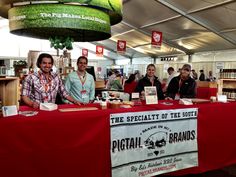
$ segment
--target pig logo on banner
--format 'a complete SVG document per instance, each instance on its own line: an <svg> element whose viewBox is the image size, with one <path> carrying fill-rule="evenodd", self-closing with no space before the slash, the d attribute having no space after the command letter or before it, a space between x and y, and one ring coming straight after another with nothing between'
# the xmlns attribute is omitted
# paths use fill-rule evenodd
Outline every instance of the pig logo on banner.
<svg viewBox="0 0 236 177"><path fill-rule="evenodd" d="M155 132L157 133L152 134L144 141L145 145L148 149L151 149L160 148L166 145L167 137L167 132L161 131L159 132Z"/></svg>
<svg viewBox="0 0 236 177"><path fill-rule="evenodd" d="M162 154L166 153L165 152L165 147L168 141L169 132L171 132L170 128L162 125L157 126L151 127L150 127L142 131L146 134L144 141L144 146L148 149L152 151L153 151L153 155L159 156L157 155Z"/></svg>

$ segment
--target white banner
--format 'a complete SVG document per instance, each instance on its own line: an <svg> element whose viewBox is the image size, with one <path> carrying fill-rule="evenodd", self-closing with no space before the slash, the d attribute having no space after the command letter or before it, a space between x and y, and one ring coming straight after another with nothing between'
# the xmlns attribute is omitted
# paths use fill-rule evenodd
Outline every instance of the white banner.
<svg viewBox="0 0 236 177"><path fill-rule="evenodd" d="M198 165L197 133L197 120L198 108L189 108L187 109L163 110L159 111L137 112L111 114L110 118L111 134L111 151L112 173L112 177L147 177L178 170L186 168L193 167Z"/></svg>

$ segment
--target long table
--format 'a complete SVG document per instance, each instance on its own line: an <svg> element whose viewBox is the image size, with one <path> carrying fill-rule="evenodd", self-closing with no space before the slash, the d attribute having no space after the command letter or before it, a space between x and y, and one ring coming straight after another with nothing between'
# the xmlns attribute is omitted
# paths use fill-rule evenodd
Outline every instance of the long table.
<svg viewBox="0 0 236 177"><path fill-rule="evenodd" d="M193 173L199 173L219 168L236 163L236 102L230 103L210 103L198 104L187 106L177 104L169 105L157 104L159 105L139 106L128 109L123 108L119 109L113 109L72 112L46 111L39 111L38 115L31 117L27 117L20 115L4 118L0 118L0 177L14 177L18 176L31 177L76 177L80 176L89 177L111 177L110 146L110 136L109 117L111 113L132 112L154 110L166 110L171 109L195 107L199 108L198 119L198 137L199 159L199 166L194 168L187 169L172 173L171 174L175 175ZM61 109L69 106L67 105L60 105ZM25 110L30 108L24 107L20 108Z"/></svg>

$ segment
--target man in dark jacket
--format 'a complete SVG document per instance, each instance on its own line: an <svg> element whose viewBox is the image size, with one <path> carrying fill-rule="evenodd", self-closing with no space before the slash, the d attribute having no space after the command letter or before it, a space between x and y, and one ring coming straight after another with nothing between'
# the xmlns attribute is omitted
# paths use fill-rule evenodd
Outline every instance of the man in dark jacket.
<svg viewBox="0 0 236 177"><path fill-rule="evenodd" d="M173 99L177 100L180 98L195 98L196 96L196 83L194 79L190 77L191 67L189 64L184 64L181 70L180 75L173 78L169 84L167 90L167 94L166 92L167 99Z"/></svg>

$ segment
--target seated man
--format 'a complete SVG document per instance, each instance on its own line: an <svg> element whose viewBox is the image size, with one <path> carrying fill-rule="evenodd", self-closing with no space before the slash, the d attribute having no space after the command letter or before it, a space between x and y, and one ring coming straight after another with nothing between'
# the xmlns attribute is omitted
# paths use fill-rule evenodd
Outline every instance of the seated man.
<svg viewBox="0 0 236 177"><path fill-rule="evenodd" d="M196 96L196 83L194 79L190 77L191 67L189 64L184 64L180 72L180 75L173 78L170 82L168 86L166 94L167 98L165 99L170 99L170 100L174 99L177 100L180 98L195 98Z"/></svg>

